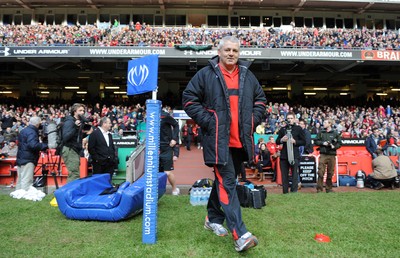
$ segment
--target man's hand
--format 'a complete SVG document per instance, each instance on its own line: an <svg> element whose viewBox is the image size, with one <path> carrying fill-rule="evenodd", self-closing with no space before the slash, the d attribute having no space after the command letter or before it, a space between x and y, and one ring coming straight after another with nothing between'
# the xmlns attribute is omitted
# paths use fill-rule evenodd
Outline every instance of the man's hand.
<svg viewBox="0 0 400 258"><path fill-rule="evenodd" d="M172 139L170 142L169 146L172 147L174 147L175 146L177 142L176 141Z"/></svg>

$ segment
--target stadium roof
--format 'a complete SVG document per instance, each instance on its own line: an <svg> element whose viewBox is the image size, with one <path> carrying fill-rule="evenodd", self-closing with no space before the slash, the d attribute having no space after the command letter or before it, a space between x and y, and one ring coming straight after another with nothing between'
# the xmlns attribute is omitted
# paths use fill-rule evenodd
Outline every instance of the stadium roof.
<svg viewBox="0 0 400 258"><path fill-rule="evenodd" d="M161 0L72 0L0 0L0 8L23 8L27 9L50 8L64 7L91 8L97 9L106 8L120 8L138 5L142 7L166 9L187 8L194 8L198 7L204 9L222 9L225 5L228 10L246 9L287 10L294 12L303 11L327 11L332 10L359 13L368 12L385 12L389 11L393 13L400 12L400 0L370 0L366 1L362 0L238 0Z"/></svg>

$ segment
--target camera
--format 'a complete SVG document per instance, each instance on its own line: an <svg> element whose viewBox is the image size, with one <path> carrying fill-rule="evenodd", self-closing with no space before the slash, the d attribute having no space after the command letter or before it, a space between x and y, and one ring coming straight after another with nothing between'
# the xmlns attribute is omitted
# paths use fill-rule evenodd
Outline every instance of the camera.
<svg viewBox="0 0 400 258"><path fill-rule="evenodd" d="M89 119L81 115L80 114L79 119L82 123L88 123L91 121Z"/></svg>

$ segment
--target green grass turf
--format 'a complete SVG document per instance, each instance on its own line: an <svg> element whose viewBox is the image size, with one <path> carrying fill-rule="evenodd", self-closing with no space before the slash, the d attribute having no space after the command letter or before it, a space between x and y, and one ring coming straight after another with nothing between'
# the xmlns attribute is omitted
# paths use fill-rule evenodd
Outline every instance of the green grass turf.
<svg viewBox="0 0 400 258"><path fill-rule="evenodd" d="M48 204L54 195L50 195L40 202L13 199L7 195L0 195L0 257L214 257L246 256L253 257L399 257L400 229L399 225L400 203L400 190L399 191L351 192L327 194L319 194L301 193L285 195L279 194L270 194L267 199L267 206L261 209L242 208L243 218L249 231L258 237L259 245L239 255L234 249L232 237L218 237L203 228L206 211L205 206L191 206L187 195L177 196L165 195L160 199L159 207L157 244L151 245L142 244L142 214L121 222L74 221L66 219L57 208ZM331 237L331 243L319 243L314 240L315 233L322 233Z"/></svg>

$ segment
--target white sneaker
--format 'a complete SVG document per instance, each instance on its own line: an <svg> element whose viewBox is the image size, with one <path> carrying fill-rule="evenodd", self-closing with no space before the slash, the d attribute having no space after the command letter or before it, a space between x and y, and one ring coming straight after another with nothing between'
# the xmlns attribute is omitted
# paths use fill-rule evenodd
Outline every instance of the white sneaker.
<svg viewBox="0 0 400 258"><path fill-rule="evenodd" d="M172 195L176 196L180 194L180 190L181 189L177 188L173 191L172 190Z"/></svg>
<svg viewBox="0 0 400 258"><path fill-rule="evenodd" d="M206 216L205 221L204 228L208 230L212 231L218 236L227 236L228 234L228 233L227 229L223 227L223 225L216 223L212 223L208 220L208 216Z"/></svg>
<svg viewBox="0 0 400 258"><path fill-rule="evenodd" d="M239 252L245 251L249 249L250 248L255 247L258 243L258 241L256 237L254 236L249 232L248 232L243 235L237 240L235 242L235 250Z"/></svg>

